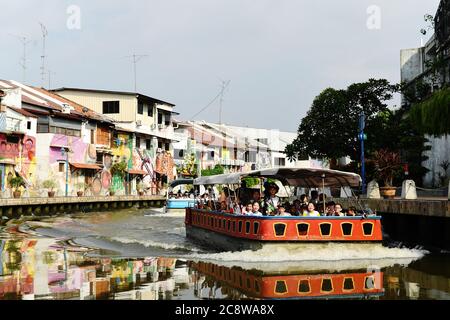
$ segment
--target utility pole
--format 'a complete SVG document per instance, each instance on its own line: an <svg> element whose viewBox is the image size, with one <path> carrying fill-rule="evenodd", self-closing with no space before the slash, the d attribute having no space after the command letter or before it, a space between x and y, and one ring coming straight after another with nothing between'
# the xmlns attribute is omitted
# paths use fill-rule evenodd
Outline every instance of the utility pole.
<svg viewBox="0 0 450 320"><path fill-rule="evenodd" d="M364 132L365 126L365 114L362 112L360 116L359 125L359 131L358 138L361 142L361 166L362 186L362 194L366 194L366 181L365 162L365 158L364 141L367 140L367 136Z"/></svg>
<svg viewBox="0 0 450 320"><path fill-rule="evenodd" d="M46 37L48 36L48 32L46 27L44 24L40 23L43 40L43 50L41 58L42 62L41 69L41 73L42 87L44 87L45 75L45 67L46 49Z"/></svg>
<svg viewBox="0 0 450 320"><path fill-rule="evenodd" d="M26 81L27 60L27 45L32 42L31 40L27 40L27 37L25 36L20 36L11 34L11 36L13 36L19 39L23 46L23 55L19 64L20 64L23 70L23 83L27 82Z"/></svg>
<svg viewBox="0 0 450 320"><path fill-rule="evenodd" d="M221 85L220 99L219 114L219 124L222 124L222 113L223 99L225 91L229 85L231 81L231 80L226 81L222 80L221 79L222 84Z"/></svg>
<svg viewBox="0 0 450 320"><path fill-rule="evenodd" d="M134 92L137 93L137 68L136 66L139 61L146 57L148 57L148 55L141 55L133 54L133 55L125 57L126 58L132 58L133 67L134 75Z"/></svg>

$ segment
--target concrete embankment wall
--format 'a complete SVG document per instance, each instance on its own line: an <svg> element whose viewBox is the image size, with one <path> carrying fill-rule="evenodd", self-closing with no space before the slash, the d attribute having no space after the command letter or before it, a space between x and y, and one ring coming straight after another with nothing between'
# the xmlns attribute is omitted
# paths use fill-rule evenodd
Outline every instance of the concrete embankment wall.
<svg viewBox="0 0 450 320"><path fill-rule="evenodd" d="M165 205L165 198L158 196L115 196L111 197L82 197L38 198L4 199L0 199L0 222L6 219L18 218L23 215L28 216L46 216L58 214L77 212L81 212L100 211L122 209L135 207L142 208L160 208Z"/></svg>
<svg viewBox="0 0 450 320"><path fill-rule="evenodd" d="M450 250L450 201L446 200L400 200L370 199L361 199L360 204L364 207L374 210L383 217L382 222L383 230L392 240L399 241L412 245L420 245L431 248ZM356 206L354 200L342 199L337 200L342 203L344 207L352 206Z"/></svg>

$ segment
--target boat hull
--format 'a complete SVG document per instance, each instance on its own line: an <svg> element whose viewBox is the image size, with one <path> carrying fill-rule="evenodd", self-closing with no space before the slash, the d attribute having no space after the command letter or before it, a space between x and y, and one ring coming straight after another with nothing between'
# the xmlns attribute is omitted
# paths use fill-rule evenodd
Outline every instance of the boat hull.
<svg viewBox="0 0 450 320"><path fill-rule="evenodd" d="M366 218L360 217L319 217L315 218L307 217L259 217L229 214L192 209L186 209L186 215L185 220L187 237L215 249L230 251L253 250L258 250L266 247L277 246L295 247L302 244L339 242L348 243L382 243L381 217Z"/></svg>

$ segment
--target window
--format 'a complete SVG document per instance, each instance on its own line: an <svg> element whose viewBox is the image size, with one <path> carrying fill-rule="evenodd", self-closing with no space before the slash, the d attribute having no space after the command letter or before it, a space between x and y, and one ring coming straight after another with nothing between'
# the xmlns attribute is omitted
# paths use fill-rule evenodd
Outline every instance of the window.
<svg viewBox="0 0 450 320"><path fill-rule="evenodd" d="M49 125L47 124L38 124L37 129L37 133L49 133Z"/></svg>
<svg viewBox="0 0 450 320"><path fill-rule="evenodd" d="M162 124L163 122L163 114L160 112L158 112L158 124Z"/></svg>
<svg viewBox="0 0 450 320"><path fill-rule="evenodd" d="M307 280L300 280L299 285L298 292L303 294L310 293L311 291L310 286L310 282Z"/></svg>
<svg viewBox="0 0 450 320"><path fill-rule="evenodd" d="M284 158L275 158L275 166L285 166L286 164L286 159Z"/></svg>
<svg viewBox="0 0 450 320"><path fill-rule="evenodd" d="M136 148L140 149L141 144L141 140L140 137L136 137Z"/></svg>
<svg viewBox="0 0 450 320"><path fill-rule="evenodd" d="M288 292L286 282L282 280L280 280L276 282L275 291L278 294L286 294Z"/></svg>
<svg viewBox="0 0 450 320"><path fill-rule="evenodd" d="M170 115L166 115L165 118L165 124L166 126L170 126L171 122L171 118Z"/></svg>
<svg viewBox="0 0 450 320"><path fill-rule="evenodd" d="M346 291L350 291L354 290L354 285L353 278L346 278L344 279L343 290Z"/></svg>
<svg viewBox="0 0 450 320"><path fill-rule="evenodd" d="M305 223L300 223L296 225L298 226L297 227L298 235L301 236L307 236L308 234L309 228L309 224Z"/></svg>
<svg viewBox="0 0 450 320"><path fill-rule="evenodd" d="M247 151L245 154L245 162L256 162L256 158L257 152L255 151Z"/></svg>
<svg viewBox="0 0 450 320"><path fill-rule="evenodd" d="M90 130L90 142L91 144L95 144L95 130Z"/></svg>
<svg viewBox="0 0 450 320"><path fill-rule="evenodd" d="M346 236L351 236L352 234L353 224L351 223L343 223L341 224L343 235Z"/></svg>
<svg viewBox="0 0 450 320"><path fill-rule="evenodd" d="M146 149L149 150L151 149L151 140L150 139L146 139Z"/></svg>
<svg viewBox="0 0 450 320"><path fill-rule="evenodd" d="M211 151L207 154L209 155L208 160L214 160L215 154L215 152L213 151Z"/></svg>
<svg viewBox="0 0 450 320"><path fill-rule="evenodd" d="M246 221L245 226L245 233L248 234L250 233L250 229L251 225L250 221Z"/></svg>
<svg viewBox="0 0 450 320"><path fill-rule="evenodd" d="M162 149L163 145L164 144L160 141L158 141L158 148L161 149Z"/></svg>
<svg viewBox="0 0 450 320"><path fill-rule="evenodd" d="M143 115L144 111L144 104L142 102L138 102L138 114L139 114Z"/></svg>
<svg viewBox="0 0 450 320"><path fill-rule="evenodd" d="M120 112L120 102L118 101L103 101L103 113L106 114L119 114Z"/></svg>
<svg viewBox="0 0 450 320"><path fill-rule="evenodd" d="M49 132L52 133L57 134L70 136L81 137L81 130L73 129L68 129L60 127L50 126L50 128Z"/></svg>
<svg viewBox="0 0 450 320"><path fill-rule="evenodd" d="M31 121L27 121L27 130L31 130L32 125Z"/></svg>
<svg viewBox="0 0 450 320"><path fill-rule="evenodd" d="M274 224L274 229L276 237L284 237L286 232L286 224L282 223L278 223Z"/></svg>
<svg viewBox="0 0 450 320"><path fill-rule="evenodd" d="M177 159L184 159L184 150L179 149L175 149L174 152L174 158Z"/></svg>
<svg viewBox="0 0 450 320"><path fill-rule="evenodd" d="M153 117L153 105L151 104L152 105L148 105L147 108L147 114L149 117Z"/></svg>
<svg viewBox="0 0 450 320"><path fill-rule="evenodd" d="M103 154L101 153L97 153L96 158L96 163L99 164L103 165Z"/></svg>
<svg viewBox="0 0 450 320"><path fill-rule="evenodd" d="M331 223L323 223L321 224L320 225L320 231L322 236L329 236L331 235L331 231L332 227Z"/></svg>
<svg viewBox="0 0 450 320"><path fill-rule="evenodd" d="M65 163L60 162L59 165L59 172L65 172Z"/></svg>
<svg viewBox="0 0 450 320"><path fill-rule="evenodd" d="M21 139L17 136L6 136L6 139L7 143L16 144L18 144L20 140Z"/></svg>
<svg viewBox="0 0 450 320"><path fill-rule="evenodd" d="M170 143L165 143L165 149L166 151L170 151Z"/></svg>
<svg viewBox="0 0 450 320"><path fill-rule="evenodd" d="M253 232L256 236L258 234L259 230L259 222L254 222L253 228Z"/></svg>
<svg viewBox="0 0 450 320"><path fill-rule="evenodd" d="M373 232L373 224L371 223L363 223L363 230L364 236L372 236Z"/></svg>
<svg viewBox="0 0 450 320"><path fill-rule="evenodd" d="M332 292L333 290L333 284L331 279L323 279L322 282L321 288L321 292L326 292L324 293Z"/></svg>

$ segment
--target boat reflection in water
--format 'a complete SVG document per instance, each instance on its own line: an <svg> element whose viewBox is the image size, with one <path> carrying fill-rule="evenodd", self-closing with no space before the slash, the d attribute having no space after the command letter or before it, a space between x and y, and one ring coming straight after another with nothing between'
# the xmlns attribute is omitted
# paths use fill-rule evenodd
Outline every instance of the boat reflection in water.
<svg viewBox="0 0 450 320"><path fill-rule="evenodd" d="M215 292L220 288L221 294L225 295L227 299L322 299L342 298L347 299L377 298L384 295L383 280L383 272L374 270L352 271L333 273L327 273L308 271L304 272L300 271L285 270L285 275L282 270L275 274L257 270L246 270L239 267L227 267L205 262L190 262L189 266L198 273L195 293L198 298L215 298ZM209 293L205 295L205 288Z"/></svg>

